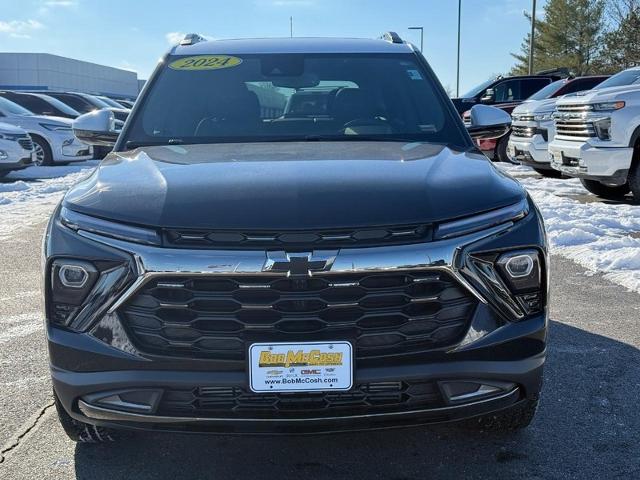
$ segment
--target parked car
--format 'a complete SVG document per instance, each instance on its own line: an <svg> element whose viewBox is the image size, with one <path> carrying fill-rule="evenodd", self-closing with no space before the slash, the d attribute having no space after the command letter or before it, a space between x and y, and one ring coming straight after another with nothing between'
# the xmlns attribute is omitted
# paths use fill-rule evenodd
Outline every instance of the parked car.
<svg viewBox="0 0 640 480"><path fill-rule="evenodd" d="M134 103L133 101L118 99L117 102L125 108L130 109L132 109L134 105Z"/></svg>
<svg viewBox="0 0 640 480"><path fill-rule="evenodd" d="M61 424L71 438L82 442L115 439L119 428L248 433L322 432L379 428L474 418L472 423L482 429L522 429L532 420L540 393L547 332L547 246L541 216L521 184L494 168L470 138L501 136L510 126L509 114L486 105L473 106L468 132L420 51L389 32L384 40L299 38L207 41L191 34L160 62L122 133L112 131L114 115L105 109L76 118L73 131L85 142L115 145L93 175L69 189L47 228L44 246L46 325L56 407ZM255 89L277 89L289 98L297 89L328 86L339 88L326 119L270 117Z"/></svg>
<svg viewBox="0 0 640 480"><path fill-rule="evenodd" d="M471 106L480 103L497 107L510 114L515 108L532 95L553 82L570 75L567 69L559 69L543 72L530 76L515 76L507 77L499 76L494 79L489 80L471 90L461 97L451 99L456 108L464 118ZM507 153L508 134L499 139L490 139L479 141L479 147L489 158L499 161L509 161Z"/></svg>
<svg viewBox="0 0 640 480"><path fill-rule="evenodd" d="M602 83L594 90L559 99L556 106L555 123L556 134L549 146L551 166L566 175L579 178L586 189L598 196L608 199L620 199L631 191L636 200L640 200L640 66L622 71Z"/></svg>
<svg viewBox="0 0 640 480"><path fill-rule="evenodd" d="M535 94L513 110L512 117L512 130L509 137L508 148L509 159L514 162L531 166L541 175L551 177L558 177L562 174L551 167L548 151L548 144L555 134L553 118L557 99L562 96L582 91L590 90L608 78L608 76L586 76L584 77L572 77L554 82Z"/></svg>
<svg viewBox="0 0 640 480"><path fill-rule="evenodd" d="M124 109L129 108L124 106L119 102L115 100L105 96L98 95L97 98L110 106L110 107L115 108Z"/></svg>
<svg viewBox="0 0 640 480"><path fill-rule="evenodd" d="M26 131L16 126L5 123L0 123L0 178L14 170L24 169L32 163L32 158L33 144L30 137Z"/></svg>
<svg viewBox="0 0 640 480"><path fill-rule="evenodd" d="M80 113L59 100L45 94L26 92L0 91L0 96L4 97L38 115L53 116L69 118L73 119L79 116Z"/></svg>
<svg viewBox="0 0 640 480"><path fill-rule="evenodd" d="M71 129L72 121L68 118L37 115L4 97L0 96L0 121L22 128L31 135L34 145L34 153L33 160L36 165L65 164L71 162L87 160L93 157L92 147L77 140Z"/></svg>

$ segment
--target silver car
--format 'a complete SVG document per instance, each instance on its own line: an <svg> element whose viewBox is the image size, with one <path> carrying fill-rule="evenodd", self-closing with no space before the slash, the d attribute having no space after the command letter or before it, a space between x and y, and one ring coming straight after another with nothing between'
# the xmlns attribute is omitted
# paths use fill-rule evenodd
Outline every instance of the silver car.
<svg viewBox="0 0 640 480"><path fill-rule="evenodd" d="M91 146L82 143L75 138L71 129L72 120L67 118L37 115L6 98L0 97L0 122L10 124L24 129L32 138L34 145L34 164L42 165L66 164L70 162L89 160L93 157L93 150Z"/></svg>

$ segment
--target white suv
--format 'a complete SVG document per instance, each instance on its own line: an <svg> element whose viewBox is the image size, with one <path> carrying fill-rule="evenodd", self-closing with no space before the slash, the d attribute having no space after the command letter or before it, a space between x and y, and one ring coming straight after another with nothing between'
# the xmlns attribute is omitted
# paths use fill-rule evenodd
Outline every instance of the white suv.
<svg viewBox="0 0 640 480"><path fill-rule="evenodd" d="M4 97L0 97L0 122L10 124L21 128L28 132L34 142L34 163L38 165L52 165L57 162L65 164L70 162L88 160L94 157L92 147L81 142L76 139L71 129L72 120L67 118L37 115Z"/></svg>
<svg viewBox="0 0 640 480"><path fill-rule="evenodd" d="M0 123L0 177L2 177L11 171L25 168L32 163L32 155L33 145L30 137L27 132L20 128L6 123Z"/></svg>
<svg viewBox="0 0 640 480"><path fill-rule="evenodd" d="M566 175L580 178L586 189L602 198L613 199L621 198L631 190L635 198L640 199L640 66L619 73L602 83L597 89L573 96L559 99L556 105L555 122L556 135L549 147L551 166Z"/></svg>

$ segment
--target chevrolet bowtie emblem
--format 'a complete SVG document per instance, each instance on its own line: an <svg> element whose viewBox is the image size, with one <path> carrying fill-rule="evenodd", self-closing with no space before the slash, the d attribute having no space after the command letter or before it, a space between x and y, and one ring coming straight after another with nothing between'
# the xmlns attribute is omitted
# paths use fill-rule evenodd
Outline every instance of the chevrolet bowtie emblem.
<svg viewBox="0 0 640 480"><path fill-rule="evenodd" d="M282 251L276 252L267 252L267 259L262 271L281 272L286 272L288 276L310 276L315 272L325 271L329 270L333 264L337 252L333 251L324 251L309 253L304 252L296 253L289 253Z"/></svg>

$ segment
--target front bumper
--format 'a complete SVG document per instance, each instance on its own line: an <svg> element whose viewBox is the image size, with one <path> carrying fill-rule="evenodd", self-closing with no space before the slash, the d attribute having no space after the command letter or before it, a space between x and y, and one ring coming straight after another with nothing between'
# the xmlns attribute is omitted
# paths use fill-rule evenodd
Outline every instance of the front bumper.
<svg viewBox="0 0 640 480"><path fill-rule="evenodd" d="M554 139L549 145L549 152L552 168L556 169L569 176L601 181L610 184L616 184L621 185L626 183L633 156L633 148L625 147L610 147L594 145L588 142L573 141Z"/></svg>
<svg viewBox="0 0 640 480"><path fill-rule="evenodd" d="M548 153L548 143L539 133L530 138L522 138L514 137L513 133L509 140L507 152L511 160L520 164L533 166L537 168L550 168L550 159Z"/></svg>
<svg viewBox="0 0 640 480"><path fill-rule="evenodd" d="M74 137L63 137L65 138L56 139L54 161L58 161L71 162L88 160L93 158L93 147L89 145L80 142Z"/></svg>
<svg viewBox="0 0 640 480"><path fill-rule="evenodd" d="M122 428L251 433L324 432L381 428L457 420L496 411L536 397L540 391L547 333L547 310L512 321L506 320L505 312L487 292L472 284L475 280L462 275L467 253L526 248L538 248L546 269L546 238L537 208L531 204L531 211L525 218L461 237L424 244L347 249L336 252L329 274L347 275L360 271L446 270L479 299L463 337L443 348L421 350L392 357L358 358L354 370L354 385L388 382L429 382L440 387L448 382L470 382L482 385L507 385L501 391L453 402L443 392L439 403L417 408L403 407L392 411L354 408L346 413L302 413L284 418L276 415L258 418L254 416L168 415L154 407L143 413L98 405L91 399L106 392L147 389L160 392L160 399L169 391L208 388L234 388L248 390L249 379L246 364L218 359L170 356L139 351L125 324L118 319L119 308L151 279L159 276L253 274L261 273L268 258L263 251L176 250L130 243L86 232L77 233L61 226L55 219L50 225L45 242L45 256L49 265L55 258L67 257L99 259L113 265L133 255L140 275L100 315L98 323L81 322L80 332L49 324L47 330L53 385L63 407L75 419L92 424ZM297 341L316 340L305 334L295 336ZM107 297L96 297L95 303L105 302ZM545 277L543 289L548 285Z"/></svg>

